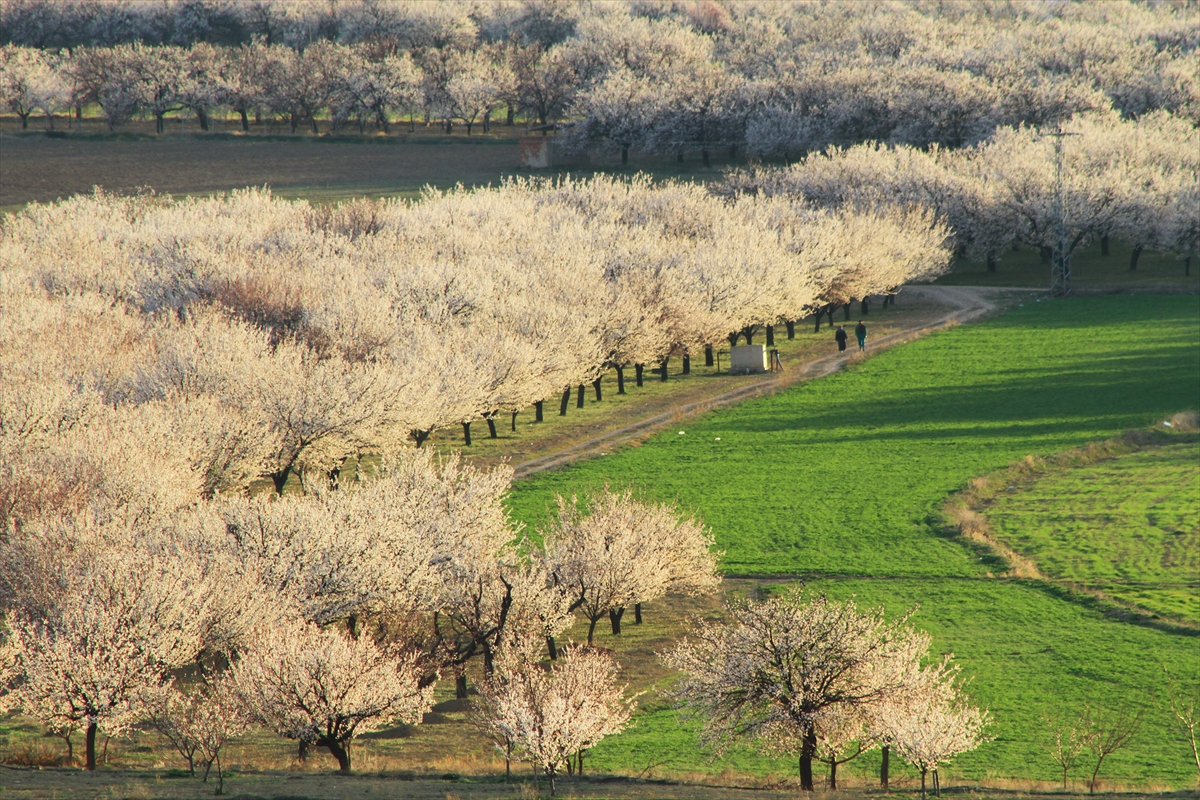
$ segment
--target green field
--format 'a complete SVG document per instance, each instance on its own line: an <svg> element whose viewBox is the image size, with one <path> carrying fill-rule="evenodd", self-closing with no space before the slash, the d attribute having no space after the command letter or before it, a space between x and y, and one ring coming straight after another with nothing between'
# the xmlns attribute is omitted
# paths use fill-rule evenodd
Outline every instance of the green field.
<svg viewBox="0 0 1200 800"><path fill-rule="evenodd" d="M1164 664L1177 674L1195 674L1200 642L1190 631L1168 631L1116 621L1087 600L1043 584L989 578L1000 565L940 529L937 510L944 498L974 478L1030 455L1047 455L1151 424L1196 404L1200 366L1200 302L1185 296L1106 296L1027 304L989 322L940 333L859 364L847 372L689 422L638 447L517 484L510 504L515 516L536 526L544 517L554 494L610 482L633 485L648 496L678 501L712 525L730 574L806 577L818 588L899 610L920 602L917 623L935 635L935 650L956 652L967 674L977 676L971 690L996 716L996 741L956 763L954 771L966 775L1053 780L1055 768L1043 749L1047 730L1042 718L1093 703L1139 702L1147 705L1147 721L1133 749L1114 758L1109 774L1114 780L1187 785L1196 779L1185 742L1169 733L1161 675ZM711 769L672 712L662 708L642 716L639 728L604 745L594 754L598 767L625 771L641 763L670 759L676 768Z"/></svg>
<svg viewBox="0 0 1200 800"><path fill-rule="evenodd" d="M994 500L985 512L993 537L1034 561L1044 575L1077 583L1164 615L1200 624L1200 442L1193 436L1186 441L1126 454L1096 464L1053 472Z"/></svg>

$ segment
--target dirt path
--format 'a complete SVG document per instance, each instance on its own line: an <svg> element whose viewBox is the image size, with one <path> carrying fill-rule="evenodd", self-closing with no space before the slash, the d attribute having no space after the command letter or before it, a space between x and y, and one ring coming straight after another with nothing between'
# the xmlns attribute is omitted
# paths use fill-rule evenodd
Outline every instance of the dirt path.
<svg viewBox="0 0 1200 800"><path fill-rule="evenodd" d="M517 478L565 466L612 451L616 447L643 439L686 418L780 391L797 383L829 375L862 358L855 351L847 351L807 361L789 368L777 378L767 379L685 404L591 438L561 450L516 464L514 470ZM869 341L872 354L951 326L976 320L995 312L1019 295L1038 290L948 286L906 287L905 294L920 295L953 309L934 320L910 326Z"/></svg>

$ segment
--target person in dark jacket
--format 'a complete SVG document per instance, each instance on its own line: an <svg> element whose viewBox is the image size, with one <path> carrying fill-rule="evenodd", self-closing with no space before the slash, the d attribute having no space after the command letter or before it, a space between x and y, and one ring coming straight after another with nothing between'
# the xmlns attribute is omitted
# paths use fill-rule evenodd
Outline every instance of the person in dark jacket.
<svg viewBox="0 0 1200 800"><path fill-rule="evenodd" d="M835 339L837 343L839 351L845 351L848 337L843 326L839 325L837 328L835 335Z"/></svg>
<svg viewBox="0 0 1200 800"><path fill-rule="evenodd" d="M865 350L865 346L867 334L867 329L864 323L861 321L857 324L855 332L858 344L858 348L861 352Z"/></svg>

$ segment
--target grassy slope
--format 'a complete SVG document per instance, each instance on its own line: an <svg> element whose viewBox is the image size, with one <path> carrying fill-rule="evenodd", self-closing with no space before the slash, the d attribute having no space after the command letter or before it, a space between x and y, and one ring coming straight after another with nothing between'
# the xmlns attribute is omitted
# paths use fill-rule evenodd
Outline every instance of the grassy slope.
<svg viewBox="0 0 1200 800"><path fill-rule="evenodd" d="M1200 442L1192 441L1131 453L1093 465L1052 473L1010 495L998 497L986 511L994 536L1036 562L1044 574L1084 584L1158 612L1182 616L1200 623L1200 473Z"/></svg>
<svg viewBox="0 0 1200 800"><path fill-rule="evenodd" d="M874 358L847 372L691 422L638 448L520 483L511 504L518 518L537 523L555 494L610 480L633 483L657 497L676 500L704 515L726 552L725 569L733 573L975 576L987 571L976 555L949 540L931 535L924 522L944 497L976 475L1008 464L1028 454L1047 454L1115 434L1196 403L1196 376L1200 370L1196 299L1187 297L1106 297L1028 304L988 323L938 334Z"/></svg>
<svg viewBox="0 0 1200 800"><path fill-rule="evenodd" d="M917 622L934 633L936 649L956 652L968 673L978 676L972 692L996 714L996 742L957 764L964 773L1053 779L1052 764L1042 753L1045 715L1123 697L1153 704L1148 724L1135 749L1113 760L1112 775L1127 780L1187 781L1192 777L1183 743L1162 736L1169 723L1161 706L1161 664L1183 673L1194 663L1197 638L1113 622L1083 605L1047 593L1036 585L988 580L978 555L931 529L927 520L942 499L969 479L1030 454L1047 454L1113 435L1195 404L1200 361L1198 306L1194 297L1084 297L1052 303L1028 304L986 324L945 332L880 356L838 376L703 418L638 448L519 483L511 500L515 516L536 524L554 494L604 482L633 483L649 496L678 499L714 526L728 572L824 574L815 586L896 609L923 603ZM623 770L664 759L704 766L691 736L668 710L642 716L639 728L597 749L597 766Z"/></svg>

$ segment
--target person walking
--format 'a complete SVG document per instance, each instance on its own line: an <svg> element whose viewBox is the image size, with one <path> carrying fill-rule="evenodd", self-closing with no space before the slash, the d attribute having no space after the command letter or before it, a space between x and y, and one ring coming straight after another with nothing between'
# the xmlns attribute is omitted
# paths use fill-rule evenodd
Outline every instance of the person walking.
<svg viewBox="0 0 1200 800"><path fill-rule="evenodd" d="M835 333L835 339L837 343L839 352L845 352L848 338L843 326L839 325Z"/></svg>
<svg viewBox="0 0 1200 800"><path fill-rule="evenodd" d="M864 352L867 333L867 329L864 323L860 320L856 327L855 332L859 350Z"/></svg>

